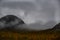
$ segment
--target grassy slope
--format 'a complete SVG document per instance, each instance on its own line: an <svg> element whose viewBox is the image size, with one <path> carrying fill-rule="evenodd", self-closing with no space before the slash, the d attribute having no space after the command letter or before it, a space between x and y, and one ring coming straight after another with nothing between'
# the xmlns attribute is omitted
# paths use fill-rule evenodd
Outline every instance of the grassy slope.
<svg viewBox="0 0 60 40"><path fill-rule="evenodd" d="M13 31L14 32L11 31L1 30L0 33L0 40L60 40L60 31L57 31L49 29L48 30L38 31L24 31L26 32L22 31L21 32Z"/></svg>

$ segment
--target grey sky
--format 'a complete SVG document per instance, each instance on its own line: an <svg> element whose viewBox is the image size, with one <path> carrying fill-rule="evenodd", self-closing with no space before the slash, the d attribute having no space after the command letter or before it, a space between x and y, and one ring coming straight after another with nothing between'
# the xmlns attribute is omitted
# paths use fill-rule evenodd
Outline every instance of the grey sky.
<svg viewBox="0 0 60 40"><path fill-rule="evenodd" d="M0 16L1 17L7 15L11 14L14 15L18 16L19 17L24 20L25 23L28 24L39 22L42 22L40 24L44 25L50 21L54 21L59 22L60 20L59 16L60 18L59 7L58 0L2 0L1 5L1 15L3 16ZM40 26L39 28L41 29ZM47 28L46 26L45 28ZM33 28L34 28L34 27L33 26ZM50 27L49 26L49 28L50 28Z"/></svg>

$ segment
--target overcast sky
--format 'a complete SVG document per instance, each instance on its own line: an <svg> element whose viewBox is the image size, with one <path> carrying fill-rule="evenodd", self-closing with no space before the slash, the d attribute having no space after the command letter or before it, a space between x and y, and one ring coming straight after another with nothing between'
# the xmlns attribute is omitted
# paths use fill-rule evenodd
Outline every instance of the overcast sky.
<svg viewBox="0 0 60 40"><path fill-rule="evenodd" d="M2 6L0 6L1 10L0 15L1 13L0 17L7 15L11 15L9 14L15 15L22 19L23 19L23 21L27 24L35 23L40 22L42 22L39 24L43 24L42 25L49 22L50 21L54 21L59 22L60 20L59 16L60 18L59 8L59 3L58 2L60 1L56 0L2 0L0 5Z"/></svg>

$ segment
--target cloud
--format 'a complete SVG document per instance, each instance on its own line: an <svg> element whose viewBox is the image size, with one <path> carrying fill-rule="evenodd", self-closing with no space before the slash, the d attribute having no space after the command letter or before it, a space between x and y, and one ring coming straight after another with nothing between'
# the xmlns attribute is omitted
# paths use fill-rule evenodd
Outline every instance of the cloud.
<svg viewBox="0 0 60 40"><path fill-rule="evenodd" d="M27 2L25 1L30 2L34 2L36 0L3 0L3 2L20 2L18 1L23 2L21 1L25 2L23 1Z"/></svg>
<svg viewBox="0 0 60 40"><path fill-rule="evenodd" d="M50 21L55 21L59 22L60 18L59 9L58 1L56 0L30 0L32 1L29 0L25 0L26 2L21 2L23 0L4 0L4 1L1 6L2 6L1 11L1 13L3 16L8 14L12 14L17 16L23 19L25 23L29 24L37 22L41 22L41 24L44 24ZM20 2L16 2L17 1L18 1ZM30 1L31 2L29 2L27 1ZM9 1L9 2L8 3L8 1Z"/></svg>
<svg viewBox="0 0 60 40"><path fill-rule="evenodd" d="M56 5L56 7L55 7L55 4L58 4L58 3L55 3L55 2L57 2L57 1L52 0L54 1L54 3L50 1L50 3L49 3L49 0L48 1L44 1L44 0L39 0L38 1L36 0L35 4L30 2L18 2L16 3L16 2L6 2L2 4L2 7L12 8L12 9L17 9L17 10L20 10L20 9L22 10L25 11L23 12L24 14L32 15L31 17L33 17L34 18L34 20L44 20L45 21L46 20L47 21L47 20L55 20L55 17L54 16L58 17L59 14L58 15L54 15L55 13L53 13L59 9L57 8L58 5ZM5 1L21 1L21 0L5 0ZM27 12L27 13L24 13L24 12ZM40 3L40 1L42 2ZM35 18L37 18L37 19L35 19ZM39 4L37 5L37 4ZM33 15L35 15L33 16ZM36 17L34 18L34 17ZM27 0L26 1L27 1ZM55 3L55 4L54 4ZM18 8L18 9L17 9ZM57 10L56 9L57 9Z"/></svg>

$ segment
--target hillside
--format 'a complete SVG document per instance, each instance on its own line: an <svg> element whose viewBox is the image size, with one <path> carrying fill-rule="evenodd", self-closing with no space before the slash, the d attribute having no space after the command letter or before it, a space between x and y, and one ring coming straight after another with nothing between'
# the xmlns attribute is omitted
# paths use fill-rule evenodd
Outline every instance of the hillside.
<svg viewBox="0 0 60 40"><path fill-rule="evenodd" d="M22 19L21 19L18 17L14 15L7 15L0 18L0 29L7 28L5 27L10 28L14 28L19 25L25 24Z"/></svg>
<svg viewBox="0 0 60 40"><path fill-rule="evenodd" d="M52 28L52 29L60 31L60 23L59 23Z"/></svg>

